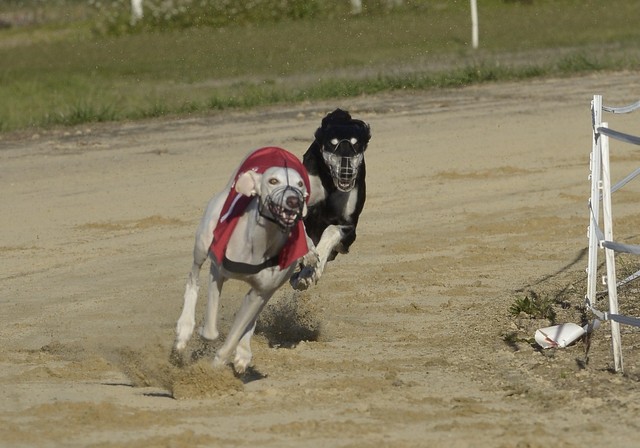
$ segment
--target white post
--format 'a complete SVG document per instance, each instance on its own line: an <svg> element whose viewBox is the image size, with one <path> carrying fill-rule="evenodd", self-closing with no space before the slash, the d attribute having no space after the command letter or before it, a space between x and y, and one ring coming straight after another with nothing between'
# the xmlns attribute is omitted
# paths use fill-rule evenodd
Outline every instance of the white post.
<svg viewBox="0 0 640 448"><path fill-rule="evenodd" d="M478 17L477 4L477 0L470 0L471 11L472 31L472 48L477 49L479 45L479 30Z"/></svg>
<svg viewBox="0 0 640 448"><path fill-rule="evenodd" d="M362 13L362 1L360 0L351 0L352 14L356 14L355 15Z"/></svg>
<svg viewBox="0 0 640 448"><path fill-rule="evenodd" d="M594 95L591 105L592 117L592 149L590 157L590 169L591 191L589 205L588 247L587 288L585 300L587 307L596 307L598 251L599 249L599 243L596 229L599 224L600 214L601 176L601 140L597 133L597 129L601 126L602 108L602 96L598 95Z"/></svg>
<svg viewBox="0 0 640 448"><path fill-rule="evenodd" d="M601 133L602 167L602 183L603 193L602 198L603 206L604 236L606 241L613 241L611 189L609 155L609 138L605 135ZM609 301L609 314L618 314L617 285L615 263L615 253L612 249L605 248L605 255L607 271L607 281ZM616 372L623 372L623 363L621 346L620 327L620 323L610 320L611 325L612 345L614 360L614 368ZM602 127L608 127L608 123L602 123Z"/></svg>
<svg viewBox="0 0 640 448"><path fill-rule="evenodd" d="M143 18L143 8L142 4L143 0L131 0L131 22L130 20L131 25L135 25L137 22Z"/></svg>

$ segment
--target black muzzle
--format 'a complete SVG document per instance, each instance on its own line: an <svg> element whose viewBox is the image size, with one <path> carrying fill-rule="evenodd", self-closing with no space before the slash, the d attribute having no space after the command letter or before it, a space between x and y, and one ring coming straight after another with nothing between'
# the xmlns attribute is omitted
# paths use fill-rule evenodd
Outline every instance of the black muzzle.
<svg viewBox="0 0 640 448"><path fill-rule="evenodd" d="M276 223L284 231L288 231L292 229L303 216L304 204L304 197L301 191L288 185L274 189L267 197L260 201L260 215L271 221Z"/></svg>
<svg viewBox="0 0 640 448"><path fill-rule="evenodd" d="M364 153L356 151L354 146L358 141L354 138L351 139L338 141L336 138L331 140L331 146L325 145L322 151L323 158L325 163L329 169L335 185L340 191L346 192L350 191L354 188L359 169L364 159Z"/></svg>

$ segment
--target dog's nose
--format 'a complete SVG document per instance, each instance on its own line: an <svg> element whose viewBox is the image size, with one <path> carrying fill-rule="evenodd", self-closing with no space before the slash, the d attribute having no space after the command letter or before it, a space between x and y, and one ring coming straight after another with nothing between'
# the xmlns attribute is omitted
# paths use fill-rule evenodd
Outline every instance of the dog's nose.
<svg viewBox="0 0 640 448"><path fill-rule="evenodd" d="M299 208L300 204L300 199L296 196L288 196L286 200L286 205L291 209L295 209Z"/></svg>

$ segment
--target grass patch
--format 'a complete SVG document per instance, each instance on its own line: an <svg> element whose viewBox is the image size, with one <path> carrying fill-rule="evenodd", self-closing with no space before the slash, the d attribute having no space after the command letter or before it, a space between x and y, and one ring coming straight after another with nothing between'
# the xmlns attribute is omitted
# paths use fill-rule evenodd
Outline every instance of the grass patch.
<svg viewBox="0 0 640 448"><path fill-rule="evenodd" d="M89 104L80 103L72 106L70 108L67 112L62 112L48 116L47 123L49 125L76 125L84 123L114 121L117 117L113 107L109 106L102 106L96 107Z"/></svg>
<svg viewBox="0 0 640 448"><path fill-rule="evenodd" d="M553 307L554 305L554 301L551 297L540 296L534 292L531 292L527 295L516 298L510 307L509 312L512 316L516 317L523 314L530 318L537 319L547 319L552 322L554 322L556 317L556 313Z"/></svg>
<svg viewBox="0 0 640 448"><path fill-rule="evenodd" d="M314 9L283 20L220 27L188 26L113 36L94 33L96 18L82 8L83 1L57 0L46 3L25 0L0 4L0 19L29 4L38 5L31 22L0 31L0 131L104 121L200 113L273 104L359 96L394 90L421 90L545 76L560 76L599 70L637 69L640 65L637 49L640 30L632 20L636 6L629 1L613 0L604 4L579 1L535 0L530 4L492 0L480 4L480 50L471 50L468 2L406 1L404 7L386 11L377 1L362 16L353 16L344 11L338 15L323 15ZM70 2L73 6L71 15L60 14L60 8Z"/></svg>

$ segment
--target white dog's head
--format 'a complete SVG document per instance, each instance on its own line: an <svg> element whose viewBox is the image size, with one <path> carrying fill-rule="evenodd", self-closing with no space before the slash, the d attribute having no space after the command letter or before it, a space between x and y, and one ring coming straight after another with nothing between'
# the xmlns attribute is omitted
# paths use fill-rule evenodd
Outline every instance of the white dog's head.
<svg viewBox="0 0 640 448"><path fill-rule="evenodd" d="M284 230L290 230L301 219L307 214L306 199L309 195L302 177L295 169L280 167L270 167L261 174L252 170L240 174L235 183L235 190L246 196L259 196L259 211L262 216L276 223Z"/></svg>

